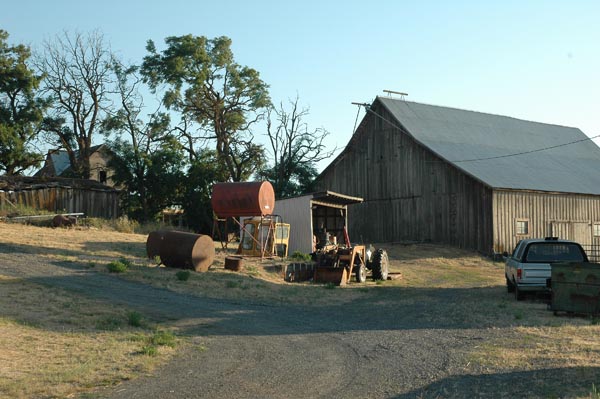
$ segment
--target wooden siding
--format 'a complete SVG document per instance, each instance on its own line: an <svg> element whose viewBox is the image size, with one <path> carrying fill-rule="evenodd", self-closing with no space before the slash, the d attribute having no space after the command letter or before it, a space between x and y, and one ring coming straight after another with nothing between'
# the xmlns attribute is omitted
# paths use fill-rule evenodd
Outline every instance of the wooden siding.
<svg viewBox="0 0 600 399"><path fill-rule="evenodd" d="M38 187L40 188L14 191L0 191L0 207L4 209L10 209L12 203L57 213L74 213L83 212L85 216L107 218L111 219L118 217L118 192L65 187Z"/></svg>
<svg viewBox="0 0 600 399"><path fill-rule="evenodd" d="M585 246L600 245L600 236L593 237L593 224L600 223L600 196L556 193L533 192L510 190L495 190L493 196L494 230L494 251L500 253L506 251L510 253L519 240L525 238L536 238L550 236L558 236L559 238L576 240ZM524 220L528 221L529 230L527 235L516 235L516 220Z"/></svg>
<svg viewBox="0 0 600 399"><path fill-rule="evenodd" d="M317 181L318 189L335 191L364 198L364 203L349 206L349 230L352 241L375 242L404 242L409 241L446 243L491 254L493 241L492 216L492 190L440 158L401 129L385 121L391 121L395 119L376 103L373 109L381 118L369 113L365 117L343 153L320 175Z"/></svg>

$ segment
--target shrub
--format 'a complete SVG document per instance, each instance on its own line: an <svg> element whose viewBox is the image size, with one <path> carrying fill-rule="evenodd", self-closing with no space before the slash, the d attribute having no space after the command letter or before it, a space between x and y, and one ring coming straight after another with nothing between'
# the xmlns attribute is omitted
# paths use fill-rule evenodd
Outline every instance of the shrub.
<svg viewBox="0 0 600 399"><path fill-rule="evenodd" d="M123 216L118 218L115 222L115 230L119 232L128 233L134 233L139 226L139 224L137 221L130 219L126 216Z"/></svg>
<svg viewBox="0 0 600 399"><path fill-rule="evenodd" d="M189 278L191 274L190 271L186 270L181 270L176 273L176 276L179 281L187 281Z"/></svg>
<svg viewBox="0 0 600 399"><path fill-rule="evenodd" d="M175 336L173 333L166 331L157 331L150 337L149 342L150 344L156 346L164 346L175 347L176 342L175 341Z"/></svg>
<svg viewBox="0 0 600 399"><path fill-rule="evenodd" d="M114 273L121 273L125 272L128 268L129 267L125 264L119 261L114 261L107 264L107 268L109 272Z"/></svg>
<svg viewBox="0 0 600 399"><path fill-rule="evenodd" d="M295 251L292 255L291 257L293 260L307 262L311 261L312 259L310 254L305 254L299 251Z"/></svg>
<svg viewBox="0 0 600 399"><path fill-rule="evenodd" d="M128 313L128 323L130 326L137 327L141 327L143 324L143 318L141 314L137 312L133 311Z"/></svg>
<svg viewBox="0 0 600 399"><path fill-rule="evenodd" d="M151 356L153 357L157 355L157 350L156 346L151 345L147 345L143 347L142 348L141 353L147 355L147 356Z"/></svg>

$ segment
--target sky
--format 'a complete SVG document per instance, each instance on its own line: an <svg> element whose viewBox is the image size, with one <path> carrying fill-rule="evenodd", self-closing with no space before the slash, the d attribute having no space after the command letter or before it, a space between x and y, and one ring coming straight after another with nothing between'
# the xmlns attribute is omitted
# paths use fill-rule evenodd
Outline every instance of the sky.
<svg viewBox="0 0 600 399"><path fill-rule="evenodd" d="M188 34L207 37L228 36L233 40L232 49L237 63L257 69L262 79L269 85L272 102L277 103L299 96L301 105L311 108L306 120L311 128L323 128L330 132L327 142L328 149L343 149L352 135L359 108L351 102L369 103L388 90L409 93L405 100L509 116L527 120L577 127L590 137L600 135L600 26L600 1L418 1L304 1L300 2L268 1L155 1L106 0L99 2L71 1L5 0L0 17L0 27L9 33L9 44L29 44L34 50L63 31L76 32L101 31L113 49L126 61L140 63L145 54L146 41L151 38L161 51L166 37ZM319 164L319 170L328 165L326 161ZM255 131L259 140L262 132Z"/></svg>

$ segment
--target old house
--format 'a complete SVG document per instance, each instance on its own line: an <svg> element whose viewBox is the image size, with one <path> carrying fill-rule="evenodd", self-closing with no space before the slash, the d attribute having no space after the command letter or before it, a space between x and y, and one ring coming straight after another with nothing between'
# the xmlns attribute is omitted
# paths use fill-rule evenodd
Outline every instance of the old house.
<svg viewBox="0 0 600 399"><path fill-rule="evenodd" d="M521 238L552 236L576 240L589 248L600 243L600 149L580 129L533 122L502 116L411 102L379 96L369 107L366 114L347 146L316 180L319 189L337 191L364 198L364 202L349 207L349 233L372 242L394 242L411 241L444 243L494 254L510 251Z"/></svg>
<svg viewBox="0 0 600 399"><path fill-rule="evenodd" d="M90 164L90 179L112 187L115 185L111 178L113 172L108 165L111 155L109 148L102 144L91 147ZM57 149L48 152L43 166L36 174L36 176L43 177L74 177L71 173L71 166L67 150Z"/></svg>

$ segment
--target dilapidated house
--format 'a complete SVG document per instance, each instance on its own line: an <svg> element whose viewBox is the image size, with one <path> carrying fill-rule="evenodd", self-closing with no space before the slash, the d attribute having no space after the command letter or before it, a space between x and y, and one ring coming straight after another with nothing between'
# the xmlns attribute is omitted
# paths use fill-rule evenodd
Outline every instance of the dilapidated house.
<svg viewBox="0 0 600 399"><path fill-rule="evenodd" d="M109 148L106 145L102 144L91 147L90 152L90 180L94 180L106 185L113 187L115 185L111 178L114 173L109 164L112 154ZM63 149L56 149L48 151L43 167L34 175L38 177L75 177L72 172L69 156L67 151Z"/></svg>
<svg viewBox="0 0 600 399"><path fill-rule="evenodd" d="M364 202L349 207L349 235L373 242L429 242L444 243L494 254L510 251L520 239L528 237L557 236L578 241L589 248L600 243L600 149L580 129L527 121L509 117L423 104L379 96L370 106L347 146L317 179L317 187L364 198Z"/></svg>

